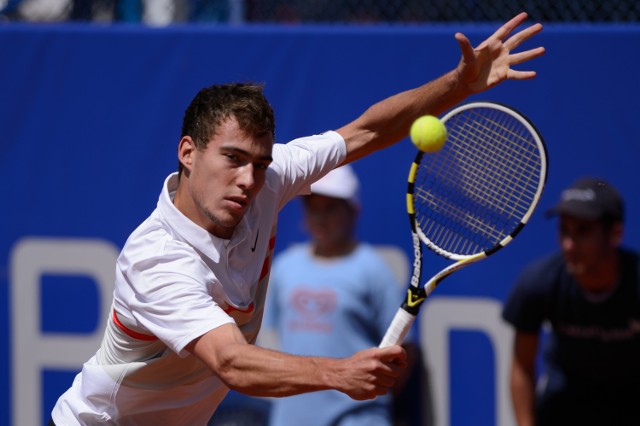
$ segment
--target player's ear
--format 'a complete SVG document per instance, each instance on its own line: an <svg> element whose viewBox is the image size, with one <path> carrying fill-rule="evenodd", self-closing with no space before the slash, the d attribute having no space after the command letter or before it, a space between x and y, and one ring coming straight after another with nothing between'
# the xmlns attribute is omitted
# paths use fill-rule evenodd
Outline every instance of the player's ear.
<svg viewBox="0 0 640 426"><path fill-rule="evenodd" d="M611 246L616 247L621 246L623 237L624 226L622 222L614 222L611 228L610 235Z"/></svg>
<svg viewBox="0 0 640 426"><path fill-rule="evenodd" d="M190 136L183 136L180 141L178 147L178 158L184 169L190 171L193 164L193 156L197 149L193 140Z"/></svg>

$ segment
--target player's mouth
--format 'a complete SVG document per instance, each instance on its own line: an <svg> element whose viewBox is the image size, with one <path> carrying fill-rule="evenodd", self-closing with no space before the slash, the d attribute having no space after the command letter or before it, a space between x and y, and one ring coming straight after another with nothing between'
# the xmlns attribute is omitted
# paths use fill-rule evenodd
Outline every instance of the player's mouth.
<svg viewBox="0 0 640 426"><path fill-rule="evenodd" d="M225 198L226 203L229 208L234 211L244 211L247 207L250 201L248 197L238 196L240 197L229 197Z"/></svg>
<svg viewBox="0 0 640 426"><path fill-rule="evenodd" d="M577 258L566 258L566 262L568 270L573 273L575 274L579 274L584 273L584 272L586 268L584 262Z"/></svg>

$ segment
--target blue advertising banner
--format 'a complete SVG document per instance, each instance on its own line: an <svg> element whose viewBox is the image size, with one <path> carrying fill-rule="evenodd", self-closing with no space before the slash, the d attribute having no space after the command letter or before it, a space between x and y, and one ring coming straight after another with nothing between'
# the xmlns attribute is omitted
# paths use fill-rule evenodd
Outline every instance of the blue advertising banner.
<svg viewBox="0 0 640 426"><path fill-rule="evenodd" d="M45 425L54 402L99 345L111 300L115 259L131 231L154 209L165 176L177 168L176 150L184 110L198 89L214 83L251 80L266 83L266 93L276 112L278 142L339 127L353 119L378 100L434 78L456 66L460 53L453 33L461 30L477 45L497 26L326 27L278 26L255 27L209 26L154 28L121 25L113 26L2 24L0 28L0 181L5 182L0 234L0 425ZM516 242L499 254L450 277L427 302L420 318L421 343L428 371L428 417L437 425L511 425L513 420L508 393L507 373L510 361L511 331L500 321L499 312L517 273L529 260L556 249L555 221L545 219L541 212L554 203L563 187L582 175L601 175L616 185L627 198L626 245L640 248L640 199L637 195L640 132L639 107L640 26L548 26L535 42L547 46L547 55L525 66L539 71L538 79L524 82L508 82L473 99L505 102L529 116L547 140L551 164L548 184L538 213ZM363 183L360 237L373 243L396 245L412 258L405 208L406 176L416 150L408 140L354 163ZM276 251L305 238L296 201L282 211ZM424 275L435 273L442 263L428 252Z"/></svg>

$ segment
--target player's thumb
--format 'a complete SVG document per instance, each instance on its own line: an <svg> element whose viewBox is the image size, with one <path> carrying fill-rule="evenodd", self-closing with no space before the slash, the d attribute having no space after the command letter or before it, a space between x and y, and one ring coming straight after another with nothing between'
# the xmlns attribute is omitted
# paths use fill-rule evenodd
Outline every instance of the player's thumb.
<svg viewBox="0 0 640 426"><path fill-rule="evenodd" d="M474 58L474 50L472 45L468 38L462 33L458 32L454 36L460 47L463 58L468 61Z"/></svg>
<svg viewBox="0 0 640 426"><path fill-rule="evenodd" d="M380 358L383 362L390 363L400 364L406 363L407 359L407 354L405 350L402 346L398 345L394 345L383 348L380 348Z"/></svg>

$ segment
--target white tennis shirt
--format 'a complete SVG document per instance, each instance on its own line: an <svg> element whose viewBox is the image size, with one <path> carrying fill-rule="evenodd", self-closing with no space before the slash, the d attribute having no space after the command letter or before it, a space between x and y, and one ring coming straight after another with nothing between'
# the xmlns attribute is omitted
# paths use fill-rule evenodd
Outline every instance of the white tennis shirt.
<svg viewBox="0 0 640 426"><path fill-rule="evenodd" d="M129 237L117 261L113 307L101 346L76 377L70 389L60 397L52 413L53 422L61 426L106 424L131 425L205 425L228 390L219 378L184 347L194 339L224 324L235 322L249 342L254 342L260 328L275 239L277 214L286 203L299 194L309 193L310 184L340 164L346 156L345 142L337 132L329 132L273 146L273 162L268 169L265 184L251 204L230 240L217 238L182 214L172 203L179 179L176 172L166 179L156 209Z"/></svg>

